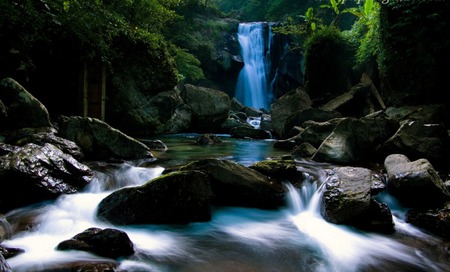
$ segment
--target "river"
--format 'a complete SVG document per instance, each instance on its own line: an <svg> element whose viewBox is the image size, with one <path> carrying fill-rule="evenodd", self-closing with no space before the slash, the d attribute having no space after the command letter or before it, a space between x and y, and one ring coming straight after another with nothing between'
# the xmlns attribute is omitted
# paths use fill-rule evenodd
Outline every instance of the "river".
<svg viewBox="0 0 450 272"><path fill-rule="evenodd" d="M193 223L186 225L147 225L120 227L106 224L97 220L95 214L98 203L111 192L123 187L140 185L160 175L165 168L203 158L213 158L233 160L246 166L272 156L285 154L273 148L273 141L239 140L221 134L224 144L209 146L199 146L194 144L197 134L167 136L161 139L168 147L167 151L154 153L157 160L149 162L95 163L96 178L84 191L73 195L63 195L56 200L12 211L7 216L18 222L34 222L29 229L17 233L9 240L4 241L3 246L22 248L26 252L7 260L14 272L45 271L59 267L63 264L95 261L112 261L86 252L71 251L65 252L54 250L58 244L91 227L120 229L126 232L135 245L136 253L132 256L119 260L118 271L187 271L346 271L450 271L449 256L444 242L438 238L422 232L404 221L404 208L400 206L388 195L379 196L393 209L396 232L390 235L363 232L350 227L331 224L323 220L319 212L320 208L321 186L326 179L325 170L327 165L306 161L297 161L298 168L305 173L305 180L300 189L286 183L289 192L285 207L278 210L264 210L234 207L214 207L212 221L203 223Z"/></svg>

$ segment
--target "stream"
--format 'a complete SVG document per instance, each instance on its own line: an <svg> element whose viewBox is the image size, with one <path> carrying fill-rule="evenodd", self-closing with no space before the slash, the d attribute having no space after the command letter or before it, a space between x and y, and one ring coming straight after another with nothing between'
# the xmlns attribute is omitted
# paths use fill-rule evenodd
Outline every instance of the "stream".
<svg viewBox="0 0 450 272"><path fill-rule="evenodd" d="M129 186L138 186L160 175L165 168L203 158L214 158L232 160L247 166L269 157L282 155L286 153L273 148L273 140L237 140L221 134L225 143L211 146L199 146L192 143L198 135L184 134L160 138L168 147L167 151L153 152L157 160L145 163L128 162L112 164L98 163L94 168L97 176L84 191L73 195L63 195L56 200L12 211L6 216L18 222L33 222L32 227L16 234L9 240L4 241L3 246L21 248L26 252L7 260L14 271L45 271L70 263L112 261L86 252L76 251L56 251L55 247L61 242L91 227L120 229L126 232L135 245L136 253L132 256L119 260L118 271L187 271L346 271L450 271L449 256L444 241L423 232L404 221L404 209L386 194L380 196L390 207L394 216L396 233L388 235L363 232L350 227L327 223L320 215L321 189L325 181L327 165L306 161L297 161L298 169L304 173L306 179L300 188L286 184L289 191L285 207L278 210L264 210L235 207L214 207L212 221L203 223L193 223L186 225L161 225L113 226L95 219L96 208L99 202L114 190Z"/></svg>

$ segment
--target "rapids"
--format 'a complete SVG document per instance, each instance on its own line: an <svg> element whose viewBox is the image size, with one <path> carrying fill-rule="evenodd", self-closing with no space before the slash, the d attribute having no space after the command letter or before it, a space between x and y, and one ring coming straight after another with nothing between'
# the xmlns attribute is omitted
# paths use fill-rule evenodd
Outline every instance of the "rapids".
<svg viewBox="0 0 450 272"><path fill-rule="evenodd" d="M424 233L405 222L401 215L403 208L397 205L392 206L396 228L395 234L387 235L364 232L349 227L327 223L320 215L321 189L327 177L326 172L328 165L298 160L298 169L304 173L304 183L298 187L291 184L285 184L289 191L286 206L282 209L270 211L236 207L214 207L212 221L204 223L193 223L186 225L164 225L114 226L98 221L95 216L97 204L111 192L123 187L140 185L160 175L166 166L170 166L173 160L184 162L200 157L200 150L182 140L193 136L184 135L163 140L170 150L155 156L165 158L146 163L127 162L116 164L97 164L95 180L83 192L71 195L64 195L53 202L47 202L13 211L6 216L13 219L13 227L19 227L19 223L25 221L29 227L18 232L11 239L4 241L3 246L22 248L26 252L7 260L14 271L20 272L49 270L68 263L95 261L113 261L85 252L71 251L65 252L54 250L61 241L68 239L90 227L111 227L126 231L135 246L136 252L133 256L119 260L118 271L322 271L450 271L448 256L441 240ZM207 151L208 147L202 147L204 156L232 160L248 165L253 162L278 154L273 150L271 141L238 140L226 138L223 146ZM387 194L383 198L390 205L395 202Z"/></svg>

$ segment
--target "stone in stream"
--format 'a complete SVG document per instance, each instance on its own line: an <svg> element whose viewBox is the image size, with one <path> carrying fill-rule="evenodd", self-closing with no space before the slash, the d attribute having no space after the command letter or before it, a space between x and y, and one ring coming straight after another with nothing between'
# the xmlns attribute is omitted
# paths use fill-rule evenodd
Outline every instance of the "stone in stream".
<svg viewBox="0 0 450 272"><path fill-rule="evenodd" d="M443 207L431 209L413 209L407 212L407 222L424 229L430 232L447 239L450 239L450 202L447 202Z"/></svg>

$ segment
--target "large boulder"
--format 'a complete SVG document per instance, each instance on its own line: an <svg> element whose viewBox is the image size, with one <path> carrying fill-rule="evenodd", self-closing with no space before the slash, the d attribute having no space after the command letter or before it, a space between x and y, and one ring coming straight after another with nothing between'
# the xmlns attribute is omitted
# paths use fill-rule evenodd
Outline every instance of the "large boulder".
<svg viewBox="0 0 450 272"><path fill-rule="evenodd" d="M91 180L93 176L93 172L86 166L80 163L71 156L63 152L51 144L47 144L40 146L31 143L20 147L16 148L6 155L0 157L0 210L7 210L55 198L62 194L68 194L75 193L85 187Z"/></svg>
<svg viewBox="0 0 450 272"><path fill-rule="evenodd" d="M0 99L3 103L5 113L0 115L5 115L7 121L5 125L10 129L18 129L28 127L50 127L51 125L49 114L46 108L42 103L26 90L17 82L9 77L0 81Z"/></svg>
<svg viewBox="0 0 450 272"><path fill-rule="evenodd" d="M56 136L57 132L53 127L42 127L40 128L24 128L19 130L11 131L5 139L5 143L16 146L22 146L26 144L31 143L42 146L49 143L55 146L62 151L72 156L77 160L85 158L81 149L72 141Z"/></svg>
<svg viewBox="0 0 450 272"><path fill-rule="evenodd" d="M407 120L414 121L421 121L425 123L429 123L434 124L444 123L448 119L448 115L447 111L448 107L444 104L432 104L428 105L418 105L410 106L410 105L394 107L390 107L386 108L385 112L388 117L399 122Z"/></svg>
<svg viewBox="0 0 450 272"><path fill-rule="evenodd" d="M272 127L275 132L280 136L284 136L283 133L287 119L295 112L300 110L309 109L312 107L312 102L308 95L300 88L299 88L284 95L275 101L271 106Z"/></svg>
<svg viewBox="0 0 450 272"><path fill-rule="evenodd" d="M213 132L221 127L220 126L228 117L231 106L230 99L226 93L217 90L186 84L181 92L181 96L186 104L191 108L192 116L191 129L203 132Z"/></svg>
<svg viewBox="0 0 450 272"><path fill-rule="evenodd" d="M434 165L447 167L450 153L450 139L446 128L439 124L434 124L418 121L409 121L407 120L402 122L396 133L380 146L379 153L385 156L395 153L401 153L414 160L421 158L426 158Z"/></svg>
<svg viewBox="0 0 450 272"><path fill-rule="evenodd" d="M334 223L351 225L361 229L386 233L394 232L394 225L391 212L387 205L376 201L371 198L373 184L377 182L377 178L371 170L357 167L337 167L332 169L330 175L326 181L325 188L322 199L322 206L321 213L325 220Z"/></svg>
<svg viewBox="0 0 450 272"><path fill-rule="evenodd" d="M120 257L125 257L134 254L134 246L132 241L131 241L126 233L120 230L107 228L108 229L90 228L76 235L72 238L59 243L57 247L58 250L77 250L91 252L100 256L116 259Z"/></svg>
<svg viewBox="0 0 450 272"><path fill-rule="evenodd" d="M293 138L297 144L308 143L317 148L321 145L324 140L332 133L335 128L339 123L339 122L343 120L342 118L338 118L323 122L308 121L302 124L306 127L297 135Z"/></svg>
<svg viewBox="0 0 450 272"><path fill-rule="evenodd" d="M283 135L288 136L294 136L287 133L295 126L302 126L304 122L308 121L325 122L329 120L342 117L340 113L333 111L324 110L316 108L312 108L310 109L306 109L294 112L293 114L288 117L284 125Z"/></svg>
<svg viewBox="0 0 450 272"><path fill-rule="evenodd" d="M361 119L351 118L345 118L337 125L333 131L322 143L313 157L314 160L321 161L341 163L353 163L365 160L374 159L368 156L374 156L375 151L379 144L387 140L393 133L395 126L393 126L392 121L388 119L380 112L379 113L367 116Z"/></svg>
<svg viewBox="0 0 450 272"><path fill-rule="evenodd" d="M191 120L190 109L184 105L178 90L174 88L151 95L135 88L129 88L121 87L117 93L112 93L108 95L107 122L127 134L143 136L167 133L178 133L186 130L189 126Z"/></svg>
<svg viewBox="0 0 450 272"><path fill-rule="evenodd" d="M207 221L211 219L210 202L212 195L208 176L202 172L196 171L181 171L167 174L152 180L141 186L125 188L114 192L102 200L98 206L97 216L101 219L111 223L120 225L149 224L182 224L199 221Z"/></svg>
<svg viewBox="0 0 450 272"><path fill-rule="evenodd" d="M384 162L384 166L386 170L388 179L387 188L390 193L409 206L419 207L440 205L443 201L449 200L450 193L448 191L444 183L429 161L425 159L421 159L411 162L406 155L399 154L392 154L387 157Z"/></svg>
<svg viewBox="0 0 450 272"><path fill-rule="evenodd" d="M322 206L321 213L325 220L333 223L342 224L348 223L354 221L354 219L369 211L371 198L371 190L373 175L372 171L366 168L352 167L337 167L332 169L330 176L326 179L325 189L322 200Z"/></svg>
<svg viewBox="0 0 450 272"><path fill-rule="evenodd" d="M269 159L262 161L258 162L250 166L249 168L253 169L265 175L280 181L289 181L292 183L298 182L301 178L302 174L297 168L295 161L292 159Z"/></svg>
<svg viewBox="0 0 450 272"><path fill-rule="evenodd" d="M257 208L270 209L278 207L284 204L285 190L281 184L254 170L239 164L227 160L205 159L204 160L196 161L182 167L181 170L197 170L206 173L211 179L211 187L214 194L213 203L217 205L234 206L253 207Z"/></svg>
<svg viewBox="0 0 450 272"><path fill-rule="evenodd" d="M152 158L153 156L148 147L137 140L110 126L104 122L95 118L71 117L62 116L58 119L59 133L61 137L68 139L76 143L81 148L87 159L96 160L106 160L111 158L122 159L137 159Z"/></svg>

